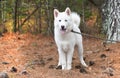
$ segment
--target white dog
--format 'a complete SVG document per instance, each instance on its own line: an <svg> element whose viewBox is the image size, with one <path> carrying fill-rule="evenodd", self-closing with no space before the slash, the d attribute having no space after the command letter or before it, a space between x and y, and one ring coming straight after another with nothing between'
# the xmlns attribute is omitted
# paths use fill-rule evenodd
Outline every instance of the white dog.
<svg viewBox="0 0 120 78"><path fill-rule="evenodd" d="M54 37L58 48L59 58L58 66L61 65L63 70L65 70L63 69L69 70L73 67L71 66L73 54L75 45L79 46L78 47L78 50L81 63L83 66L87 67L87 66L83 58L83 51L82 36L80 34L76 34L70 31L73 30L79 32L80 32L79 27L80 21L80 17L77 13L73 12L70 12L72 11L68 8L65 8L67 9L63 12L60 12L56 9L54 9L54 33L55 37Z"/></svg>

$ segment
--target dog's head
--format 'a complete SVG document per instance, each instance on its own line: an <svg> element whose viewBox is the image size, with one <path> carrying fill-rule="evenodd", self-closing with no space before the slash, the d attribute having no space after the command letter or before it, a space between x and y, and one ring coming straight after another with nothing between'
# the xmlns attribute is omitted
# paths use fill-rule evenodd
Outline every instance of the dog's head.
<svg viewBox="0 0 120 78"><path fill-rule="evenodd" d="M58 30L62 33L70 32L71 31L72 23L71 14L71 10L67 7L65 11L64 12L60 12L56 9L54 9L54 17L55 21L54 19L54 24L55 28L60 29Z"/></svg>

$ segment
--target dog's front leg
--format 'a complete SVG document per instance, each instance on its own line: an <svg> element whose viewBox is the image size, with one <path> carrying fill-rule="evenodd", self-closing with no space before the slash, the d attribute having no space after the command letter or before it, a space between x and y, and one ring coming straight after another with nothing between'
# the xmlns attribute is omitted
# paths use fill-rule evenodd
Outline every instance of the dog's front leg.
<svg viewBox="0 0 120 78"><path fill-rule="evenodd" d="M58 49L59 53L59 60L58 65L62 65L62 70L66 69L66 55L64 51L60 49Z"/></svg>
<svg viewBox="0 0 120 78"><path fill-rule="evenodd" d="M61 52L58 48L58 53L59 57L58 62L58 66L61 66L62 64L62 60L60 56L61 53L59 52Z"/></svg>
<svg viewBox="0 0 120 78"><path fill-rule="evenodd" d="M67 53L67 70L70 70L72 67L72 60L74 49L73 47L72 49L70 49Z"/></svg>

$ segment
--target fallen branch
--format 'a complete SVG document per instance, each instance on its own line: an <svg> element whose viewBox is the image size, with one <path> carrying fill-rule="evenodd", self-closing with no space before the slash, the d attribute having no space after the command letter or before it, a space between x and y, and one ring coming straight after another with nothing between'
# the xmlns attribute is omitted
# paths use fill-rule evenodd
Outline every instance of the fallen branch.
<svg viewBox="0 0 120 78"><path fill-rule="evenodd" d="M37 6L36 9L34 9L32 13L29 15L27 17L20 26L22 27L29 18L40 8Z"/></svg>

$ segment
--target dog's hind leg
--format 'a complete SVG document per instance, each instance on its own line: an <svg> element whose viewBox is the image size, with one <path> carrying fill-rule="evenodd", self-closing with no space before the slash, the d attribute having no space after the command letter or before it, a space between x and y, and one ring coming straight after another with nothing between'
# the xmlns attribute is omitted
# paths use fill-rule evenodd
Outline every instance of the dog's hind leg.
<svg viewBox="0 0 120 78"><path fill-rule="evenodd" d="M78 43L78 50L80 61L83 66L88 67L88 66L85 62L83 58L83 46L81 42L79 45Z"/></svg>

